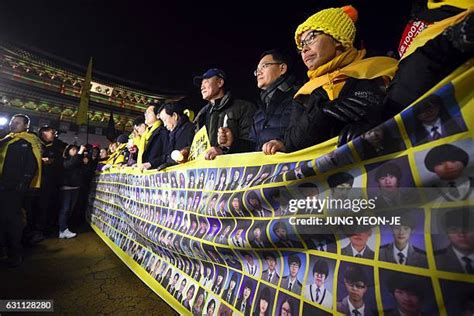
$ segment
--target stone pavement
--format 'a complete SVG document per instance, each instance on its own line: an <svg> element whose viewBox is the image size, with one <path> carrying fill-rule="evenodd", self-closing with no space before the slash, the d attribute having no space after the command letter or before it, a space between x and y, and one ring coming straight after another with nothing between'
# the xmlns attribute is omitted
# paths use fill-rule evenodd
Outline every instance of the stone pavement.
<svg viewBox="0 0 474 316"><path fill-rule="evenodd" d="M123 263L89 227L86 232L80 233L76 238L69 240L61 240L57 238L45 240L33 248L25 249L25 261L21 267L12 269L0 265L0 299L54 299L55 314L69 314L94 315L98 314L161 315L176 315L173 309L151 290L131 271Z"/></svg>

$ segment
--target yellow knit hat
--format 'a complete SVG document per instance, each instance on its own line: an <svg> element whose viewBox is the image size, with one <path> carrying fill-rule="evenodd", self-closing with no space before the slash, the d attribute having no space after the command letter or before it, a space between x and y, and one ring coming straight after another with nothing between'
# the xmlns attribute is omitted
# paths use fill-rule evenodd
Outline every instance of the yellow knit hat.
<svg viewBox="0 0 474 316"><path fill-rule="evenodd" d="M311 16L304 22L297 27L295 34L295 41L298 49L302 49L300 42L301 34L308 30L313 30L320 31L332 37L341 43L346 48L352 47L355 38L356 30L354 22L357 21L357 10L351 6L345 6L341 8L330 8L322 10Z"/></svg>

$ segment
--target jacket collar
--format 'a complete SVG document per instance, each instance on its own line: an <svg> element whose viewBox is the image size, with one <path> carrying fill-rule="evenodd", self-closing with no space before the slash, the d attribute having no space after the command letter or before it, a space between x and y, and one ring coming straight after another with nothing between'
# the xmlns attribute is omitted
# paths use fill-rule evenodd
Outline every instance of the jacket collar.
<svg viewBox="0 0 474 316"><path fill-rule="evenodd" d="M210 102L208 105L209 107L210 105L210 111L208 112L213 113L211 112L216 111L220 110L226 106L232 98L232 95L230 91L229 91L225 93L225 94L220 100L216 100L216 101L213 106Z"/></svg>
<svg viewBox="0 0 474 316"><path fill-rule="evenodd" d="M266 89L261 91L260 95L260 99L263 104L266 108L269 105L272 98L275 93L275 92L279 91L284 92L288 91L292 86L294 82L294 77L290 75L291 76L283 76L279 78L271 85Z"/></svg>

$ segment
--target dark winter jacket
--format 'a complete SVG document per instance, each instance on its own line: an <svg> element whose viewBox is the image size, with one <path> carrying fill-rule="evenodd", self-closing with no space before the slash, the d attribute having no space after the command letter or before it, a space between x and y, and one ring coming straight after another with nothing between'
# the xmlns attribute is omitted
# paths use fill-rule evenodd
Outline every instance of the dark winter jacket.
<svg viewBox="0 0 474 316"><path fill-rule="evenodd" d="M206 126L211 146L219 146L217 137L218 133L218 129L224 125L224 119L227 114L227 127L231 129L235 141L227 153L234 153L254 150L248 148L250 129L255 111L255 107L251 102L233 98L230 92L227 92L222 99L216 101L214 105L209 103L203 108L199 112L195 119L196 131Z"/></svg>
<svg viewBox="0 0 474 316"><path fill-rule="evenodd" d="M64 159L63 164L64 169L62 179L62 186L73 187L81 187L83 180L84 167L82 159L83 159L83 156L79 154L74 155L74 156Z"/></svg>
<svg viewBox="0 0 474 316"><path fill-rule="evenodd" d="M171 159L171 155L172 151L176 150L180 150L191 146L194 137L195 127L193 123L191 123L186 115L180 116L180 118L174 130L169 133L169 137L168 148L166 156L166 163L174 163L174 160Z"/></svg>
<svg viewBox="0 0 474 316"><path fill-rule="evenodd" d="M250 132L250 139L253 143L252 145L255 151L260 151L265 143L271 140L275 139L283 141L284 139L285 131L290 123L289 119L292 109L293 97L299 88L293 84L293 78L282 78L266 90L261 91L261 101L258 109L254 116Z"/></svg>
<svg viewBox="0 0 474 316"><path fill-rule="evenodd" d="M465 62L472 57L472 52L462 52L455 48L446 31L430 40L425 44L417 49L410 55L400 61L397 71L387 91L387 95L384 101L386 109L385 114L385 118L390 118L397 114L417 99ZM458 14L464 10L449 6L444 6L435 10L425 10L418 13L415 19L433 23Z"/></svg>
<svg viewBox="0 0 474 316"><path fill-rule="evenodd" d="M347 140L356 137L382 121L381 104L384 97L384 81L380 78L372 79L373 80L348 78L337 98L331 101L326 92L322 87L317 88L309 95L299 95L295 100L292 110L289 126L285 134L285 138L284 142L287 152L291 152L312 146L325 141L336 136L339 136ZM360 114L355 118L350 115L337 118L330 113L335 108L350 108L352 112L357 112ZM338 111L340 115L346 111Z"/></svg>
<svg viewBox="0 0 474 316"><path fill-rule="evenodd" d="M23 191L27 189L36 173L38 168L37 162L33 152L31 144L25 140L21 139L9 145L8 147L3 165L3 170L0 176L0 190L12 190ZM6 145L7 139L2 145L0 142L0 146Z"/></svg>
<svg viewBox="0 0 474 316"><path fill-rule="evenodd" d="M42 184L52 185L56 185L61 177L63 168L63 159L62 154L64 150L67 145L62 141L56 138L53 142L49 143L42 143L42 157L51 159L52 163L48 164L42 163Z"/></svg>
<svg viewBox="0 0 474 316"><path fill-rule="evenodd" d="M163 163L165 163L168 146L169 139L168 141L169 134L165 127L161 126L154 130L144 151L142 158L143 163L149 162L151 165L151 169L155 169Z"/></svg>

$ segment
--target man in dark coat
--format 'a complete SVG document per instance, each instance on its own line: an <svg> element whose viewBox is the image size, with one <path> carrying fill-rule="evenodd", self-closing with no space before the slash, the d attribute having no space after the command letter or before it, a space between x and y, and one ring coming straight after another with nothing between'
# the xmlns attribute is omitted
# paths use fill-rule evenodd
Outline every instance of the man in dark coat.
<svg viewBox="0 0 474 316"><path fill-rule="evenodd" d="M254 105L247 101L237 99L233 97L226 84L227 78L225 73L219 69L214 68L208 70L201 76L194 78L194 83L200 87L203 99L209 102L198 113L194 121L197 130L201 129L205 125L211 146L205 156L206 159L211 160L217 156L226 153L235 153L248 151L248 145L250 129L253 115L255 111ZM230 147L220 146L218 142L218 132L219 128L228 128L231 130L235 140Z"/></svg>
<svg viewBox="0 0 474 316"><path fill-rule="evenodd" d="M41 154L40 143L36 136L27 132L29 126L30 120L26 115L18 114L13 116L10 122L10 133L0 140L0 177L0 204L2 209L0 213L0 243L6 241L8 260L8 265L11 267L19 266L23 261L21 240L22 236L22 224L21 207L24 194L30 186L39 188L41 181Z"/></svg>
<svg viewBox="0 0 474 316"><path fill-rule="evenodd" d="M35 232L30 241L34 243L43 240L46 230L54 230L58 215L59 191L58 189L59 185L58 181L61 177L63 166L63 161L62 154L67 144L58 139L56 130L52 127L47 125L40 128L38 132L38 136L42 144L42 180L38 198L36 211L33 217L33 223Z"/></svg>
<svg viewBox="0 0 474 316"><path fill-rule="evenodd" d="M184 109L180 104L174 103L166 103L160 109L159 116L169 133L168 147L165 151L165 164L167 166L181 162L185 162L189 153L189 148L191 145L193 140L195 127L189 120L188 116L183 113ZM173 157L179 160L178 161L174 160L172 156L172 151L179 151L181 157Z"/></svg>
<svg viewBox="0 0 474 316"><path fill-rule="evenodd" d="M438 1L430 0L424 2L423 6L417 5L412 12L412 18L409 22L401 39L399 48L400 60L396 74L387 91L387 95L384 101L385 117L390 118L402 110L420 97L457 68L473 56L474 48L474 15L466 10L472 5L472 1L460 1L446 0ZM433 23L439 23L436 31L429 29ZM429 33L431 38L422 38ZM416 28L415 32L410 30Z"/></svg>
<svg viewBox="0 0 474 316"><path fill-rule="evenodd" d="M148 107L145 113L145 123L148 127L146 132L141 137L139 149L143 154L138 153L138 164L141 169L154 169L161 165L165 161L166 151L168 148L168 132L158 117L159 111L159 107L153 105Z"/></svg>
<svg viewBox="0 0 474 316"><path fill-rule="evenodd" d="M293 97L298 88L295 84L295 79L290 72L290 60L288 56L282 52L274 49L265 52L261 54L259 63L254 73L256 77L258 89L261 89L259 107L253 118L252 125L250 131L250 142L248 146L249 150L266 152L268 145L265 145L272 140L284 140L285 131L289 123L289 118L292 108ZM219 135L219 143L225 146L231 146L234 137L229 129L222 129Z"/></svg>

